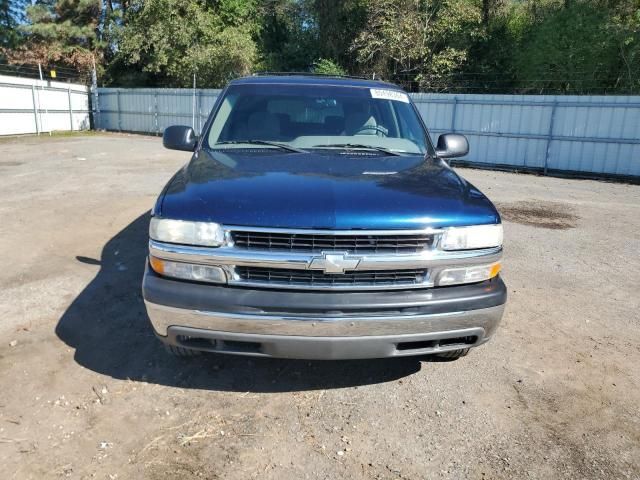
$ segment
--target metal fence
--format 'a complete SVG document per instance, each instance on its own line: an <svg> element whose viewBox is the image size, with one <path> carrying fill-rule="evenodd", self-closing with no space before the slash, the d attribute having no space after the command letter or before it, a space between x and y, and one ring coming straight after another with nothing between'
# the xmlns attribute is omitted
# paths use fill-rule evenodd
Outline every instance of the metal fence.
<svg viewBox="0 0 640 480"><path fill-rule="evenodd" d="M470 145L470 153L463 161L473 164L493 167L537 170L543 172L562 172L592 175L640 177L640 96L555 96L444 94L411 94L435 141L438 135L445 132L454 132L467 135ZM94 119L96 127L102 129L160 134L168 125L179 124L193 125L196 132L200 131L220 91L216 90L99 88L94 94Z"/></svg>
<svg viewBox="0 0 640 480"><path fill-rule="evenodd" d="M218 89L199 89L195 90L185 89L150 88L125 89L121 88L98 88L93 97L94 110L93 115L96 128L112 131L123 131L158 134L162 133L166 127L173 125L192 125L194 129L199 134L220 92Z"/></svg>
<svg viewBox="0 0 640 480"><path fill-rule="evenodd" d="M89 93L86 86L75 84L69 84L0 75L0 135L24 134L57 131L63 131L86 130L90 128L89 115Z"/></svg>
<svg viewBox="0 0 640 480"><path fill-rule="evenodd" d="M450 131L466 135L470 143L470 153L466 161L478 164L559 172L577 172L585 174L640 176L640 96L560 96L413 94L413 99L430 128L433 138L441 133Z"/></svg>

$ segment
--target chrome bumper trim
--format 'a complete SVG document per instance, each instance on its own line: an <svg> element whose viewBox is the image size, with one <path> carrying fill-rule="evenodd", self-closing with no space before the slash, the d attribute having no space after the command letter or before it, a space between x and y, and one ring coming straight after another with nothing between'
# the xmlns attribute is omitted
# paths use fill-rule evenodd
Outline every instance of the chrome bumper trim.
<svg viewBox="0 0 640 480"><path fill-rule="evenodd" d="M292 269L309 269L313 260L318 257L318 254L299 252L275 252L251 250L242 250L229 247L208 248L164 243L150 240L149 245L150 254L161 259L199 264L230 266L247 266ZM353 270L382 270L454 267L458 265L469 265L488 264L499 260L502 253L502 247L481 250L457 251L448 252L435 249L413 254L360 254L348 255L359 258L359 262Z"/></svg>
<svg viewBox="0 0 640 480"><path fill-rule="evenodd" d="M427 276L424 282L418 283L380 284L365 284L367 283L348 285L321 285L315 284L311 285L301 284L295 284L273 281L265 282L240 279L235 278L232 272L227 283L231 286L258 288L273 288L285 290L303 290L307 291L311 290L324 291L381 291L404 290L426 288L434 287L434 283L431 279L430 275Z"/></svg>
<svg viewBox="0 0 640 480"><path fill-rule="evenodd" d="M472 328L482 328L487 336L491 336L503 316L504 305L474 310L433 314L347 317L342 316L310 317L299 315L260 315L213 312L183 309L161 305L145 301L146 308L151 322L157 334L163 337L167 335L169 327L184 327L234 333L323 337L382 336L391 335L422 334Z"/></svg>

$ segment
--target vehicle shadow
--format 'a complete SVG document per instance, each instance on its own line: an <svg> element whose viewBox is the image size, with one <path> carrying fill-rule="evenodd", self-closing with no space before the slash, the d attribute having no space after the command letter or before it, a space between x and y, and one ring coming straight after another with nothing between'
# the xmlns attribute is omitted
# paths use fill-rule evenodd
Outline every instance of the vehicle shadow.
<svg viewBox="0 0 640 480"><path fill-rule="evenodd" d="M355 361L312 361L251 358L212 354L186 359L175 358L167 354L152 332L141 295L141 284L146 260L149 217L148 212L140 216L105 244L100 259L76 257L78 261L100 266L99 273L71 304L60 319L56 327L57 336L70 347L75 349L75 360L82 366L98 373L121 379L128 379L177 387L228 391L279 392L339 388L392 381L420 371L421 359L407 358Z"/></svg>

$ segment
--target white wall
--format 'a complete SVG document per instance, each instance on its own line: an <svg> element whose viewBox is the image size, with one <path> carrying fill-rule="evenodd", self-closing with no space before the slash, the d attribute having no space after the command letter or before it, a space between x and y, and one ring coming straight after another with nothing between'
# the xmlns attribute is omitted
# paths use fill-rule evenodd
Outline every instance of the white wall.
<svg viewBox="0 0 640 480"><path fill-rule="evenodd" d="M83 85L51 81L43 81L25 78L0 75L0 135L24 134L54 131L89 130L89 92L87 87Z"/></svg>

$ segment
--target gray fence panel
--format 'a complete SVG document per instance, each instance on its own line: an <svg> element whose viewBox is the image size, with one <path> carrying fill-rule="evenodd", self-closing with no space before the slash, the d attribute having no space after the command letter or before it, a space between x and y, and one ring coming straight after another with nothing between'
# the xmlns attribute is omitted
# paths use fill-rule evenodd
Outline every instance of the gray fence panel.
<svg viewBox="0 0 640 480"><path fill-rule="evenodd" d="M451 132L461 133L469 137L470 153L464 160L478 164L547 170L570 171L597 174L640 176L640 96L592 96L429 94L412 94L412 98L430 130L434 143L440 133ZM97 128L160 134L167 126L176 124L191 125L199 134L221 90L201 89L127 89L98 88L98 111L93 112Z"/></svg>
<svg viewBox="0 0 640 480"><path fill-rule="evenodd" d="M413 98L430 129L434 141L441 132L453 131L467 135L470 143L470 153L466 160L480 164L539 168L543 169L601 174L640 176L640 96L549 96L491 95L413 94Z"/></svg>
<svg viewBox="0 0 640 480"><path fill-rule="evenodd" d="M170 125L190 125L199 133L207 118L220 91L215 89L200 89L195 92L191 89L141 88L135 89L113 88L99 88L94 113L95 124L98 129L160 134Z"/></svg>

